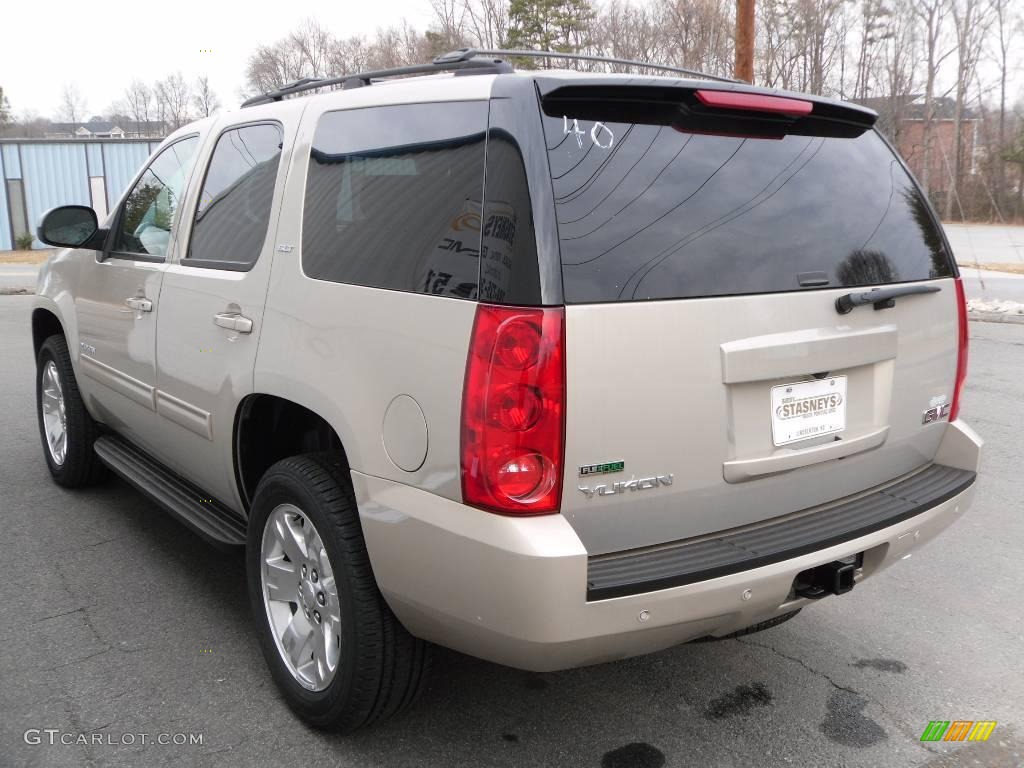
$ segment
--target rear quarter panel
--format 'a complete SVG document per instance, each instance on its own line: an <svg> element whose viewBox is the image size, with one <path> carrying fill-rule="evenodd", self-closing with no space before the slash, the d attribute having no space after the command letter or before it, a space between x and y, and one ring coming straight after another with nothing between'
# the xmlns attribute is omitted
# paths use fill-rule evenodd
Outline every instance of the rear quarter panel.
<svg viewBox="0 0 1024 768"><path fill-rule="evenodd" d="M254 392L273 394L297 403L321 415L338 432L352 470L424 489L460 501L460 421L463 380L476 303L472 301L364 287L308 278L302 271L302 215L310 148L319 117L332 109L434 100L428 90L397 84L344 92L309 105L299 131L286 187L254 379ZM403 422L384 445L383 424L389 405L403 394L415 400L423 414L423 427L414 419ZM478 100L488 98L491 77L472 77L444 89L444 100ZM388 455L414 452L426 433L427 450L421 467L408 471L399 468ZM395 227L402 226L401 211L395 211Z"/></svg>

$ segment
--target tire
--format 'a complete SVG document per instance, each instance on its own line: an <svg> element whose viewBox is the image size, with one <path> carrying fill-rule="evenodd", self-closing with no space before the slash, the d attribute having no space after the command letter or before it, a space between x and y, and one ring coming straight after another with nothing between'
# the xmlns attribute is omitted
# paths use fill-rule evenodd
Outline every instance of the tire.
<svg viewBox="0 0 1024 768"><path fill-rule="evenodd" d="M53 335L44 341L37 357L36 388L37 416L44 455L51 475L58 484L70 488L92 485L105 477L106 469L92 447L101 430L87 411L78 388L65 338L61 335ZM61 423L64 437L63 454L49 443L46 422L56 417L56 423ZM44 379L46 379L48 396L44 396ZM58 387L52 386L55 375ZM60 419L61 408L64 415Z"/></svg>
<svg viewBox="0 0 1024 768"><path fill-rule="evenodd" d="M792 611L773 618L755 624L720 637L711 636L707 636L696 639L690 642L713 642L733 639L757 633L774 627L786 622L794 617L800 612L801 608L798 608Z"/></svg>
<svg viewBox="0 0 1024 768"><path fill-rule="evenodd" d="M425 686L431 661L429 644L411 636L389 609L375 582L360 525L348 470L341 453L304 454L277 462L265 473L256 490L248 527L246 562L249 595L262 649L273 678L291 709L316 728L347 733L395 715L413 703ZM313 637L312 646L320 649L320 656L296 652L298 663L289 660L279 628L289 623L298 628L289 637ZM302 535L292 537L293 557L279 543L289 539L278 534L280 524ZM308 545L311 535L320 537L322 548ZM265 600L265 589L270 589L280 600ZM329 671L331 652L338 654L333 672ZM333 575L334 596L326 585ZM330 624L339 627L335 633L328 630ZM336 643L320 639L341 638Z"/></svg>

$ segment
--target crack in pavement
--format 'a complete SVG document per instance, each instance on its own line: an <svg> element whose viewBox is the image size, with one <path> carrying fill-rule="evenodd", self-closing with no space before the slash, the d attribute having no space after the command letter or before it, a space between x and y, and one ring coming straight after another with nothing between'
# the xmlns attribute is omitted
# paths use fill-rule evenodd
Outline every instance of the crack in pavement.
<svg viewBox="0 0 1024 768"><path fill-rule="evenodd" d="M112 720L109 722L84 732L87 734L91 734L101 730L108 727L113 724L117 720Z"/></svg>
<svg viewBox="0 0 1024 768"><path fill-rule="evenodd" d="M30 626L46 621L84 611L84 606L82 606L71 610L37 619L29 623Z"/></svg>
<svg viewBox="0 0 1024 768"><path fill-rule="evenodd" d="M74 552L80 552L109 543L117 541L124 538L123 534L122 536L115 536L80 546L59 550L54 554L61 555Z"/></svg>
<svg viewBox="0 0 1024 768"><path fill-rule="evenodd" d="M837 683L828 673L812 668L801 658L787 654L768 644L756 642L748 638L733 638L739 643L764 649L771 652L779 657L798 664L813 675L824 679L836 689L861 697L877 706L896 727L898 731L915 745L932 754L944 754L935 749L920 741L916 735L916 730L912 731L909 723L894 714L880 701L865 692Z"/></svg>
<svg viewBox="0 0 1024 768"><path fill-rule="evenodd" d="M733 638L738 642L747 645L755 646L769 651L783 658L797 663L809 672L816 676L822 677L828 681L832 686L840 690L859 696L865 695L855 689L837 683L831 676L824 672L814 669L807 664L800 658L786 654L769 645L752 641L748 638Z"/></svg>
<svg viewBox="0 0 1024 768"><path fill-rule="evenodd" d="M59 664L53 666L49 668L52 672L66 667L73 666L88 660L111 652L116 649L108 647L105 649Z"/></svg>

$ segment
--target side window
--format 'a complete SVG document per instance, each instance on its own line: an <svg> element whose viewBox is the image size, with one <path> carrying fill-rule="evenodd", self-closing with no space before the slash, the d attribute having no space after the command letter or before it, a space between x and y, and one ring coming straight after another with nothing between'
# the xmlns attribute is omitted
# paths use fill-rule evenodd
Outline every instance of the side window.
<svg viewBox="0 0 1024 768"><path fill-rule="evenodd" d="M198 137L189 137L166 147L149 165L123 203L112 247L112 251L149 256L162 257L166 256L170 235L199 141Z"/></svg>
<svg viewBox="0 0 1024 768"><path fill-rule="evenodd" d="M302 265L306 275L318 279L405 291L476 299L480 272L480 229L487 102L450 102L366 108L327 113L319 121L311 149L303 218Z"/></svg>
<svg viewBox="0 0 1024 768"><path fill-rule="evenodd" d="M276 124L258 124L245 126L225 131L219 138L213 152L201 190L191 234L186 263L192 262L194 266L204 266L247 269L255 263L261 252L267 235L273 195L278 172L283 136L280 126Z"/></svg>
<svg viewBox="0 0 1024 768"><path fill-rule="evenodd" d="M532 305L540 303L540 286L535 232L531 211L531 200L522 152L514 137L506 131L492 126L488 134L486 183L482 246L482 263L479 296L481 300L497 303Z"/></svg>

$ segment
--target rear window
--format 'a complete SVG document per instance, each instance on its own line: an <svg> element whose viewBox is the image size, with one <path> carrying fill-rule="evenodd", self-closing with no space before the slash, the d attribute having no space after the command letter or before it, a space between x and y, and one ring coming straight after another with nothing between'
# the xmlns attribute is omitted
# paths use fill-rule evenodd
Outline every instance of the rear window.
<svg viewBox="0 0 1024 768"><path fill-rule="evenodd" d="M777 139L695 133L652 121L655 110L637 110L638 122L625 122L621 106L602 121L601 105L564 103L559 108L545 103L544 124L557 213L565 299L571 303L628 301L791 291L818 287L865 286L949 276L953 271L941 235L922 196L894 154L877 134L870 130L854 138L790 135Z"/></svg>

